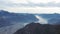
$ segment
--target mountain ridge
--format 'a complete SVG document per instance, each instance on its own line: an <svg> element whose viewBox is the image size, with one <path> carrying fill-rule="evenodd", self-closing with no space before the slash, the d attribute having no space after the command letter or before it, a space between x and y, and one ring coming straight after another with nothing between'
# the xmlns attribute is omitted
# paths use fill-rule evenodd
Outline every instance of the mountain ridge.
<svg viewBox="0 0 60 34"><path fill-rule="evenodd" d="M60 25L55 25L45 24L43 25L39 23L31 23L27 25L21 29L17 30L14 34L60 34L60 28L59 30L60 26ZM57 26L58 26L58 27L57 28Z"/></svg>

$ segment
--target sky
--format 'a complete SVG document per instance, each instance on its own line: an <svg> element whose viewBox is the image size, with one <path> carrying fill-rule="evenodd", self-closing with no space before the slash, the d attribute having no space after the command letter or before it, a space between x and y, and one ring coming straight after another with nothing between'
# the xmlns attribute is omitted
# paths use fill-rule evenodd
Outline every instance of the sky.
<svg viewBox="0 0 60 34"><path fill-rule="evenodd" d="M10 12L21 13L60 13L60 0L0 0L0 10L5 10Z"/></svg>

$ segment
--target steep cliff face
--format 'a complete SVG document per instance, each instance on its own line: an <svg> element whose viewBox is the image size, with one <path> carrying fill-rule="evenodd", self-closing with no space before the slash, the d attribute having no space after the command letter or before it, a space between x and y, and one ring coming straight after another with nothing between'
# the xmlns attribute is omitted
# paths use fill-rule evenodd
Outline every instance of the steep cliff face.
<svg viewBox="0 0 60 34"><path fill-rule="evenodd" d="M13 34L57 34L57 33L60 34L59 32L60 32L60 28L59 31L58 33L58 30L57 25L52 25L46 24L42 25L38 23L31 23L27 25L23 28L21 29L20 29ZM60 25L58 26L60 27Z"/></svg>

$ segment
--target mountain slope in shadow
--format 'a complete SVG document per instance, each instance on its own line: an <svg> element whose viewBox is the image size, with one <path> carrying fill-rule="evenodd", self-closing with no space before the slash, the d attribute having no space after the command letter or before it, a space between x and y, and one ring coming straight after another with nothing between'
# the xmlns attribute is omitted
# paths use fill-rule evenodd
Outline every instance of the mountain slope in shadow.
<svg viewBox="0 0 60 34"><path fill-rule="evenodd" d="M20 29L13 34L60 34L60 25L55 25L43 24L35 23L31 23L27 25L23 28L21 29Z"/></svg>

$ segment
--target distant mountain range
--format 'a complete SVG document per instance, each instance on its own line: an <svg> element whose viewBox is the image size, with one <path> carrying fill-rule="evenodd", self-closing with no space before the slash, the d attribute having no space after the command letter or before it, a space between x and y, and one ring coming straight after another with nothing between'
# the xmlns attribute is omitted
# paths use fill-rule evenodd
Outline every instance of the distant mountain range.
<svg viewBox="0 0 60 34"><path fill-rule="evenodd" d="M31 24L27 24L25 27L18 30L13 34L60 34L60 25L53 25L45 24L33 23L29 23Z"/></svg>
<svg viewBox="0 0 60 34"><path fill-rule="evenodd" d="M11 13L7 11L1 10L0 11L0 26L13 25L11 24L20 23L26 23L35 22L39 20L40 19L37 19L35 15L41 16L42 18L47 20L48 22L48 24L60 24L60 14L54 13L56 14L34 14L22 13Z"/></svg>
<svg viewBox="0 0 60 34"><path fill-rule="evenodd" d="M60 24L60 14L54 13L56 14L38 14L38 16L40 16L48 21L48 24Z"/></svg>
<svg viewBox="0 0 60 34"><path fill-rule="evenodd" d="M4 10L0 10L0 26L3 26L3 25L5 26L10 24L11 25L11 24L15 24L15 23L26 23L26 22L34 22L34 21L38 21L38 19L33 14L28 14L28 13L24 14L23 13L11 13L7 11L4 11ZM5 25L5 24L7 24Z"/></svg>

